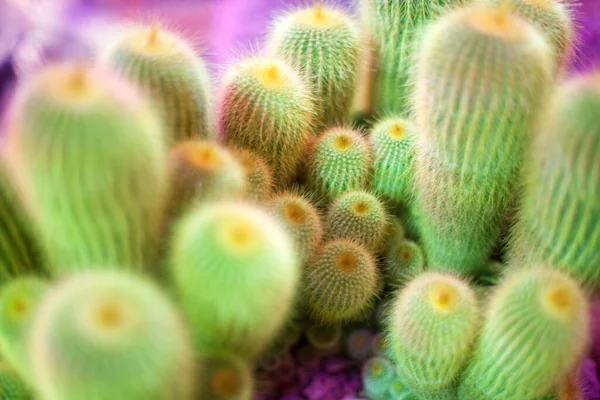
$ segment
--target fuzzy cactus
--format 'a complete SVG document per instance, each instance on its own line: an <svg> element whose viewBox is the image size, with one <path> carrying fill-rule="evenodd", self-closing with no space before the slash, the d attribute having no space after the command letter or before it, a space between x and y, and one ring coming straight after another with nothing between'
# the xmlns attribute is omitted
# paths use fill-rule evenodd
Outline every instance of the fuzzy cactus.
<svg viewBox="0 0 600 400"><path fill-rule="evenodd" d="M344 238L354 240L363 245L371 251L375 251L379 250L383 247L388 226L389 218L384 205L376 196L364 191L351 191L343 194L336 199L330 206L327 218L328 234L328 238Z"/></svg>
<svg viewBox="0 0 600 400"><path fill-rule="evenodd" d="M320 244L323 236L323 229L320 215L317 209L310 201L307 197L293 192L284 192L273 196L270 202L269 210L282 224L293 237L295 244L297 254L302 264L307 262L313 255Z"/></svg>
<svg viewBox="0 0 600 400"><path fill-rule="evenodd" d="M133 82L150 95L157 112L164 121L168 145L172 145L180 141L201 138L213 138L215 134L209 103L209 73L204 61L184 38L157 25L148 26L140 25L125 29L105 51L105 62L114 70Z"/></svg>
<svg viewBox="0 0 600 400"><path fill-rule="evenodd" d="M425 257L422 249L420 245L410 240L402 240L390 245L386 255L385 269L386 273L386 278L389 283L393 285L399 285L405 282L409 277L425 270Z"/></svg>
<svg viewBox="0 0 600 400"><path fill-rule="evenodd" d="M293 240L282 225L266 211L249 204L224 202L219 204L206 203L186 216L175 235L170 262L174 283L180 298L182 306L192 326L198 351L229 351L249 359L255 358L266 348L282 326L294 302L300 273L298 257L294 248Z"/></svg>
<svg viewBox="0 0 600 400"><path fill-rule="evenodd" d="M394 366L388 359L381 357L373 357L366 362L363 366L362 373L362 377L364 390L370 400L386 400L390 399L388 391L395 377Z"/></svg>
<svg viewBox="0 0 600 400"><path fill-rule="evenodd" d="M417 71L414 111L421 130L417 140L416 165L416 205L414 209L429 268L471 274L484 266L498 240L504 219L517 191L525 152L530 142L534 119L551 84L552 52L545 40L532 26L503 9L471 5L446 15L431 27L423 40Z"/></svg>
<svg viewBox="0 0 600 400"><path fill-rule="evenodd" d="M204 400L251 400L253 397L253 389L252 372L250 367L247 362L229 354L213 354L202 356L200 363L200 377L198 385L199 387L197 398Z"/></svg>
<svg viewBox="0 0 600 400"><path fill-rule="evenodd" d="M343 342L343 333L342 328L338 325L310 324L306 329L305 335L306 335L307 342L321 353L336 353L341 349Z"/></svg>
<svg viewBox="0 0 600 400"><path fill-rule="evenodd" d="M98 69L79 65L63 64L48 67L22 88L17 99L9 137L15 149L14 156L23 190L31 201L46 252L50 258L49 269L55 276L87 268L119 268L140 270L151 261L156 244L166 183L165 152L160 124L149 108L127 84Z"/></svg>
<svg viewBox="0 0 600 400"><path fill-rule="evenodd" d="M31 378L30 364L28 359L27 346L28 337L31 327L34 313L43 299L48 289L48 283L39 278L30 276L22 276L4 284L0 290L0 353L2 357L22 378L27 380Z"/></svg>
<svg viewBox="0 0 600 400"><path fill-rule="evenodd" d="M467 283L450 275L432 272L419 275L398 293L391 307L388 323L387 336L396 364L398 373L412 391L432 394L452 388L470 357L480 324L480 315L476 295Z"/></svg>
<svg viewBox="0 0 600 400"><path fill-rule="evenodd" d="M233 152L236 158L242 166L246 177L246 192L248 199L259 203L266 202L272 193L273 183L273 176L270 168L264 159L256 153L246 149L237 149Z"/></svg>
<svg viewBox="0 0 600 400"><path fill-rule="evenodd" d="M160 290L149 281L129 273L113 270L109 271L88 271L75 274L51 288L38 309L33 321L29 343L29 354L33 372L32 382L42 398L50 400L140 400L144 399L171 400L188 400L193 398L195 371L191 340L174 306Z"/></svg>
<svg viewBox="0 0 600 400"><path fill-rule="evenodd" d="M311 263L304 269L302 301L310 317L317 321L333 324L360 318L368 312L374 304L379 286L379 280L378 271L373 257L360 245L344 239L337 239L324 244Z"/></svg>
<svg viewBox="0 0 600 400"><path fill-rule="evenodd" d="M588 305L584 294L575 282L564 273L544 267L536 267L512 272L504 277L490 298L485 321L476 349L459 388L459 398L466 400L489 400L493 399L516 400L533 400L551 393L562 380L566 378L583 356L588 340L589 328Z"/></svg>
<svg viewBox="0 0 600 400"><path fill-rule="evenodd" d="M270 36L270 45L274 53L299 70L305 79L313 88L317 112L317 120L327 126L346 123L355 94L361 65L362 41L357 23L343 10L334 6L316 3L314 4L285 14L276 20Z"/></svg>
<svg viewBox="0 0 600 400"><path fill-rule="evenodd" d="M600 175L600 73L575 79L562 85L555 93L541 121L526 169L525 188L520 208L520 216L511 239L510 265L517 267L541 262L567 271L579 280L593 286L600 285Z"/></svg>
<svg viewBox="0 0 600 400"><path fill-rule="evenodd" d="M249 58L235 64L224 77L219 97L218 114L218 127L221 140L234 147L246 148L255 152L264 158L271 168L276 185L285 185L297 172L304 148L312 134L315 114L315 107L310 91L296 71L279 59L271 59Z"/></svg>
<svg viewBox="0 0 600 400"><path fill-rule="evenodd" d="M347 128L337 127L327 131L314 143L310 146L308 162L308 186L326 199L331 199L347 191L365 189L370 182L370 177L372 158L371 149L369 145L359 132Z"/></svg>
<svg viewBox="0 0 600 400"><path fill-rule="evenodd" d="M368 329L358 329L350 332L346 338L345 345L346 354L354 361L363 362L367 360L371 354L371 343L373 339L373 332Z"/></svg>
<svg viewBox="0 0 600 400"><path fill-rule="evenodd" d="M375 192L397 204L406 203L412 194L414 182L414 164L416 133L416 128L407 120L400 118L389 118L383 120L375 125L370 135L370 139L373 149L374 168L373 185Z"/></svg>
<svg viewBox="0 0 600 400"><path fill-rule="evenodd" d="M32 391L19 376L19 375L4 365L0 365L0 398L4 400L34 400L35 397Z"/></svg>

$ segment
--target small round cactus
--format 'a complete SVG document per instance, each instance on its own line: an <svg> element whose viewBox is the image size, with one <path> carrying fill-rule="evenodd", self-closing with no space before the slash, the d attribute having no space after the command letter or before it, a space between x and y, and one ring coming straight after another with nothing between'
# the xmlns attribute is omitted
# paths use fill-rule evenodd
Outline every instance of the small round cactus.
<svg viewBox="0 0 600 400"><path fill-rule="evenodd" d="M55 275L67 274L80 269L108 267L139 270L153 262L166 186L165 152L160 124L149 108L128 84L95 67L70 64L48 66L21 89L16 102L9 138L15 147L15 162L20 172L23 191L31 200L37 224L49 259L49 270Z"/></svg>
<svg viewBox="0 0 600 400"><path fill-rule="evenodd" d="M343 342L343 329L338 325L332 325L310 324L305 331L307 342L321 353L335 353L340 350Z"/></svg>
<svg viewBox="0 0 600 400"><path fill-rule="evenodd" d="M511 400L536 399L549 394L575 367L583 355L587 345L589 325L588 306L584 293L573 280L563 273L546 267L534 267L511 272L506 275L490 298L485 322L475 351L459 388L459 398L464 400L499 399Z"/></svg>
<svg viewBox="0 0 600 400"><path fill-rule="evenodd" d="M300 272L298 259L291 237L276 219L258 207L249 204L224 202L219 204L207 203L186 216L175 234L170 263L175 286L195 336L196 346L199 352L217 351L228 351L249 359L256 358L270 343L284 323L294 303Z"/></svg>
<svg viewBox="0 0 600 400"><path fill-rule="evenodd" d="M362 377L364 390L370 400L389 400L389 395L388 390L395 378L394 366L392 364L388 359L381 357L373 357L366 362L363 366L362 373Z"/></svg>
<svg viewBox="0 0 600 400"><path fill-rule="evenodd" d="M190 338L175 308L161 291L150 282L138 276L120 271L88 271L75 274L53 287L41 304L34 318L29 344L29 355L33 373L32 383L45 400L128 400L165 399L187 400L192 399L194 379L194 360Z"/></svg>
<svg viewBox="0 0 600 400"><path fill-rule="evenodd" d="M218 114L219 137L230 146L249 149L263 157L271 168L275 184L279 186L285 185L297 172L305 146L312 135L315 114L314 103L311 97L310 90L306 87L298 73L285 63L277 59L250 58L243 60L232 67L224 78L219 98Z"/></svg>
<svg viewBox="0 0 600 400"><path fill-rule="evenodd" d="M335 127L326 132L310 147L308 163L308 186L326 199L331 199L347 191L365 189L370 182L370 177L372 158L370 146L360 133L347 128Z"/></svg>
<svg viewBox="0 0 600 400"><path fill-rule="evenodd" d="M387 282L393 285L397 285L401 284L407 280L407 278L425 270L425 258L421 246L410 240L404 240L390 244L386 257L385 266Z"/></svg>
<svg viewBox="0 0 600 400"><path fill-rule="evenodd" d="M198 385L199 387L197 398L204 400L251 400L253 395L253 385L251 369L247 362L229 354L211 354L202 357L200 363L200 371L201 373Z"/></svg>
<svg viewBox="0 0 600 400"><path fill-rule="evenodd" d="M214 137L214 130L209 103L209 73L204 61L196 53L193 48L184 38L157 25L148 26L140 25L125 29L106 50L104 56L106 63L113 69L136 84L150 95L157 112L166 125L167 143L171 145L183 140Z"/></svg>
<svg viewBox="0 0 600 400"><path fill-rule="evenodd" d="M373 332L368 329L358 329L351 332L346 338L345 347L347 355L354 361L363 362L368 359L371 354L371 343L373 339Z"/></svg>
<svg viewBox="0 0 600 400"><path fill-rule="evenodd" d="M25 383L15 372L4 365L0 365L0 399L5 400L34 400L35 398L33 393L29 387Z"/></svg>
<svg viewBox="0 0 600 400"><path fill-rule="evenodd" d="M357 24L346 12L333 6L318 3L287 13L277 20L271 33L269 44L277 55L299 70L306 80L313 87L318 113L316 118L326 126L345 123L357 88L361 62L362 42Z"/></svg>
<svg viewBox="0 0 600 400"><path fill-rule="evenodd" d="M373 257L360 245L348 240L338 239L324 244L311 263L304 269L304 276L302 300L311 318L317 321L334 324L359 318L369 311L374 304L377 293L379 277L377 268Z"/></svg>
<svg viewBox="0 0 600 400"><path fill-rule="evenodd" d="M234 155L244 169L246 180L246 193L249 200L261 203L266 202L270 197L272 193L273 183L273 178L271 170L264 158L249 150L245 149L234 149Z"/></svg>
<svg viewBox="0 0 600 400"><path fill-rule="evenodd" d="M450 275L432 272L419 275L400 291L394 301L388 321L387 336L396 363L398 374L414 392L433 393L451 388L458 378L471 354L480 324L479 309L475 293L468 284Z"/></svg>

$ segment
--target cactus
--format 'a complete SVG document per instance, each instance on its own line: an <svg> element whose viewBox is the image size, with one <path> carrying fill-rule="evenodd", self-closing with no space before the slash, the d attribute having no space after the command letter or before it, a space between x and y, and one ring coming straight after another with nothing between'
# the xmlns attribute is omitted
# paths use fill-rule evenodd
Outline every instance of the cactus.
<svg viewBox="0 0 600 400"><path fill-rule="evenodd" d="M273 178L271 170L265 160L257 154L247 149L236 149L234 152L235 157L240 163L244 170L246 178L246 190L248 199L259 203L266 202L271 195L273 184Z"/></svg>
<svg viewBox="0 0 600 400"><path fill-rule="evenodd" d="M372 156L370 147L360 133L347 128L335 127L326 132L310 147L308 163L308 186L326 199L331 199L347 191L365 189L369 183Z"/></svg>
<svg viewBox="0 0 600 400"><path fill-rule="evenodd" d="M347 336L345 344L346 353L351 359L355 361L362 362L366 361L369 357L371 353L371 344L374 335L372 331L368 329L358 329L353 331Z"/></svg>
<svg viewBox="0 0 600 400"><path fill-rule="evenodd" d="M310 317L318 322L334 324L359 318L369 311L374 304L377 293L379 278L377 268L372 256L360 245L348 240L338 239L324 244L317 255L304 271L303 294L303 303Z"/></svg>
<svg viewBox="0 0 600 400"><path fill-rule="evenodd" d="M307 342L321 353L335 353L340 350L343 342L343 331L339 325L332 325L310 324L305 331Z"/></svg>
<svg viewBox="0 0 600 400"><path fill-rule="evenodd" d="M388 390L395 377L394 368L391 362L385 358L381 357L373 357L365 363L362 369L362 377L364 390L370 400L389 400Z"/></svg>
<svg viewBox="0 0 600 400"><path fill-rule="evenodd" d="M344 238L354 240L373 252L379 250L385 245L384 241L388 226L388 216L384 205L376 196L364 191L353 191L344 193L340 196L331 204L327 218L328 232L328 238Z"/></svg>
<svg viewBox="0 0 600 400"><path fill-rule="evenodd" d="M471 354L480 323L479 309L474 291L464 282L450 275L433 272L429 272L418 276L399 292L395 299L389 316L387 336L396 364L398 374L413 392L433 395L437 392L451 389L460 375Z"/></svg>
<svg viewBox="0 0 600 400"><path fill-rule="evenodd" d="M598 162L600 158L600 72L594 75L582 77L565 84L557 90L542 119L526 169L525 188L520 207L520 216L510 242L509 265L516 266L543 263L567 271L580 281L595 286L600 285L600 186L600 170Z"/></svg>
<svg viewBox="0 0 600 400"><path fill-rule="evenodd" d="M24 379L31 379L31 374L27 350L27 340L32 324L33 315L44 297L48 288L48 283L38 277L23 276L6 283L0 290L0 352L4 360Z"/></svg>
<svg viewBox="0 0 600 400"><path fill-rule="evenodd" d="M32 201L36 219L50 261L49 268L53 274L60 275L83 269L112 267L139 270L152 261L161 215L166 178L164 149L161 130L149 107L131 91L129 86L99 69L77 65L65 64L48 67L21 89L16 107L10 138L16 149L15 162L22 176L21 181L23 190Z"/></svg>
<svg viewBox="0 0 600 400"><path fill-rule="evenodd" d="M212 355L203 356L200 363L199 394L195 397L204 400L251 400L253 395L253 390L252 373L248 364L244 361L234 356L226 354L210 354Z"/></svg>
<svg viewBox="0 0 600 400"><path fill-rule="evenodd" d="M306 263L313 255L322 240L323 232L321 218L317 209L305 196L291 192L284 192L274 196L270 202L269 210L282 224L293 237L297 254L302 264Z"/></svg>
<svg viewBox="0 0 600 400"><path fill-rule="evenodd" d="M387 390L387 394L389 399L400 400L410 400L414 399L405 383L397 376L389 383Z"/></svg>
<svg viewBox="0 0 600 400"><path fill-rule="evenodd" d="M477 6L471 6L448 14L430 28L423 42L417 70L415 101L415 114L421 130L418 140L416 156L416 204L414 209L429 267L469 274L483 267L498 240L503 221L517 191L525 151L530 141L533 121L551 84L552 54L544 39L535 29L506 10Z"/></svg>
<svg viewBox="0 0 600 400"><path fill-rule="evenodd" d="M459 398L466 400L485 400L489 399L522 400L536 399L550 393L574 368L584 354L588 338L589 322L587 301L584 294L574 281L562 272L543 267L535 267L511 272L505 276L490 299L485 322L473 358L464 374L459 390Z"/></svg>
<svg viewBox="0 0 600 400"><path fill-rule="evenodd" d="M35 398L31 390L15 372L3 365L0 368L0 398L3 400L32 400Z"/></svg>
<svg viewBox="0 0 600 400"><path fill-rule="evenodd" d="M164 122L169 146L183 140L206 138L213 138L215 134L209 104L209 73L204 61L196 53L191 44L177 34L164 29L156 25L150 26L141 25L125 29L107 49L103 56L105 63L118 73L135 83L150 95L157 112Z"/></svg>
<svg viewBox="0 0 600 400"><path fill-rule="evenodd" d="M219 204L206 204L186 216L175 235L170 262L175 285L183 308L192 326L198 351L229 351L249 359L255 358L267 347L284 323L293 304L300 273L298 260L291 237L273 216L253 205L226 202Z"/></svg>
<svg viewBox="0 0 600 400"><path fill-rule="evenodd" d="M412 195L414 182L414 162L416 134L416 128L407 120L400 118L387 118L376 124L370 135L370 140L373 147L374 165L373 187L376 193L398 204L407 202Z"/></svg>
<svg viewBox="0 0 600 400"><path fill-rule="evenodd" d="M345 123L356 92L361 64L362 41L357 24L344 11L333 6L318 3L286 14L276 21L270 36L270 44L272 51L300 71L306 82L309 82L314 91L317 113L317 120L328 126Z"/></svg>
<svg viewBox="0 0 600 400"><path fill-rule="evenodd" d="M224 78L219 98L218 113L218 125L220 138L229 145L252 150L264 158L271 168L276 186L281 186L287 183L297 172L304 148L312 134L315 113L314 104L308 87L306 87L298 73L282 61L275 59L249 58L233 66Z"/></svg>
<svg viewBox="0 0 600 400"><path fill-rule="evenodd" d="M393 285L399 285L406 281L408 277L425 270L425 258L421 247L415 242L408 240L403 240L391 245L387 253L385 265L387 282Z"/></svg>
<svg viewBox="0 0 600 400"><path fill-rule="evenodd" d="M124 271L109 270L81 272L73 275L52 288L41 304L34 318L29 344L29 354L33 372L33 383L43 399L51 400L117 400L168 399L185 400L192 399L194 378L194 362L190 338L174 306L161 291L149 281Z"/></svg>

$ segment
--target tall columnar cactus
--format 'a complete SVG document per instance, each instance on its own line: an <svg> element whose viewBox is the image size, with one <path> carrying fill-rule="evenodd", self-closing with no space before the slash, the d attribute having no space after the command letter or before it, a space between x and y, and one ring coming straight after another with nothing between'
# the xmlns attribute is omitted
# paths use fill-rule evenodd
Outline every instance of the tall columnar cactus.
<svg viewBox="0 0 600 400"><path fill-rule="evenodd" d="M33 392L19 376L15 372L3 364L0 368L0 398L4 400L34 400L35 398Z"/></svg>
<svg viewBox="0 0 600 400"><path fill-rule="evenodd" d="M182 305L194 332L197 349L201 352L219 350L233 352L246 358L256 358L275 336L284 322L294 302L300 273L299 262L291 237L277 220L266 212L254 206L240 203L229 203L213 204L208 203L186 216L176 234L172 248L171 264L174 281Z"/></svg>
<svg viewBox="0 0 600 400"><path fill-rule="evenodd" d="M363 245L368 249L372 251L382 250L387 232L389 218L384 205L376 196L364 191L347 192L338 197L330 206L327 218L328 234L328 238L345 238L354 240Z"/></svg>
<svg viewBox="0 0 600 400"><path fill-rule="evenodd" d="M253 397L253 389L252 372L250 367L247 362L227 353L218 354L202 355L200 362L200 377L198 386L199 388L197 398L204 400L251 400Z"/></svg>
<svg viewBox="0 0 600 400"><path fill-rule="evenodd" d="M420 275L399 292L393 303L389 317L387 335L396 363L398 374L413 391L433 394L450 389L454 386L471 354L480 324L480 314L475 293L468 284L450 275L433 272Z"/></svg>
<svg viewBox="0 0 600 400"><path fill-rule="evenodd" d="M112 68L135 83L152 97L157 113L161 116L166 128L167 143L172 144L184 140L199 138L212 138L215 134L209 102L209 73L204 61L196 52L191 44L177 34L164 29L156 25L148 26L141 25L125 29L106 50L105 61Z"/></svg>
<svg viewBox="0 0 600 400"><path fill-rule="evenodd" d="M360 133L347 128L335 127L326 132L314 143L310 146L308 164L308 185L320 195L327 199L331 199L347 191L365 189L369 183L372 159L371 149L367 142Z"/></svg>
<svg viewBox="0 0 600 400"><path fill-rule="evenodd" d="M48 288L48 283L37 277L22 276L4 284L0 290L0 353L5 361L22 377L27 380L31 378L31 374L27 350L27 343L34 313L44 297Z"/></svg>
<svg viewBox="0 0 600 400"><path fill-rule="evenodd" d="M415 127L407 120L400 118L388 118L376 124L370 135L370 139L373 149L374 167L373 186L376 193L383 196L397 204L406 202L412 196L415 172L414 167L415 143L417 136Z"/></svg>
<svg viewBox="0 0 600 400"><path fill-rule="evenodd" d="M34 318L29 344L29 354L34 374L32 381L42 398L50 400L110 400L166 399L181 400L192 399L195 378L194 359L190 338L175 308L161 291L150 282L137 276L121 271L89 271L72 275L52 288L41 304Z"/></svg>
<svg viewBox="0 0 600 400"><path fill-rule="evenodd" d="M313 88L317 110L317 120L326 126L345 123L357 88L361 63L362 41L357 23L342 10L333 6L316 3L316 4L293 11L284 15L276 21L270 36L270 45L275 53L301 72L305 79Z"/></svg>
<svg viewBox="0 0 600 400"><path fill-rule="evenodd" d="M466 400L489 400L494 399L517 400L537 399L549 394L573 369L583 355L588 339L588 305L583 292L571 278L561 272L542 267L510 272L501 282L491 298L485 321L473 358L464 374L459 390L459 398Z"/></svg>
<svg viewBox="0 0 600 400"><path fill-rule="evenodd" d="M540 262L568 271L581 281L596 286L600 285L600 180L600 100L600 72L594 75L578 78L565 84L556 91L541 121L526 169L525 189L520 208L520 217L511 239L511 264L517 266Z"/></svg>
<svg viewBox="0 0 600 400"><path fill-rule="evenodd" d="M295 243L297 254L301 263L307 262L313 255L320 244L323 236L323 230L321 218L317 209L310 201L307 197L291 192L285 192L275 195L272 199L268 208L273 215L279 220L293 238Z"/></svg>
<svg viewBox="0 0 600 400"><path fill-rule="evenodd" d="M267 59L252 58L244 60L233 66L224 78L219 98L218 113L218 123L220 138L231 146L250 149L262 156L270 165L277 185L285 184L295 175L305 146L312 135L315 113L315 106L309 89L304 83L299 74L284 62L277 59Z"/></svg>
<svg viewBox="0 0 600 400"><path fill-rule="evenodd" d="M416 215L429 268L446 269L468 274L482 267L497 242L504 218L518 188L520 172L526 149L530 142L533 122L551 83L552 53L544 38L530 25L503 9L473 6L446 15L430 28L423 42L417 72L414 111L421 130L418 139L416 158Z"/></svg>
<svg viewBox="0 0 600 400"><path fill-rule="evenodd" d="M360 318L373 306L379 286L379 278L377 268L373 257L361 246L351 241L340 239L324 244L317 255L304 271L302 301L310 317L319 322L334 324Z"/></svg>
<svg viewBox="0 0 600 400"><path fill-rule="evenodd" d="M63 274L86 268L123 268L139 270L150 262L157 238L166 181L164 145L160 125L148 106L131 90L129 85L96 68L67 64L48 67L21 89L12 123L11 138L15 147L15 165L19 165L23 187L31 199L36 218L50 262L49 268L53 274Z"/></svg>
<svg viewBox="0 0 600 400"><path fill-rule="evenodd" d="M249 200L261 203L266 201L271 197L273 186L273 176L270 168L263 157L247 149L236 149L234 153L235 157L242 166L246 177L246 194Z"/></svg>
<svg viewBox="0 0 600 400"><path fill-rule="evenodd" d="M402 240L390 245L386 255L386 261L385 266L387 282L393 285L397 285L401 284L411 276L413 276L417 273L424 271L426 262L422 249L420 245L410 240Z"/></svg>

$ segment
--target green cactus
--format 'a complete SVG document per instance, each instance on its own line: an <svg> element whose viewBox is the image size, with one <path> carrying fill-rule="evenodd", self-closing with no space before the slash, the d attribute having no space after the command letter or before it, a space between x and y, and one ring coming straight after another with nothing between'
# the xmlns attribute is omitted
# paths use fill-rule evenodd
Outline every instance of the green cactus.
<svg viewBox="0 0 600 400"><path fill-rule="evenodd" d="M412 400L416 398L412 395L409 389L403 381L396 375L393 380L391 380L388 386L386 393L388 397L385 399L404 400Z"/></svg>
<svg viewBox="0 0 600 400"><path fill-rule="evenodd" d="M49 268L54 275L67 274L77 270L93 268L120 268L140 270L151 261L155 250L166 184L165 155L160 125L147 105L138 98L129 86L96 68L67 64L48 67L22 88L10 137L17 148L15 158L22 176L24 191L32 201L36 219L50 262Z"/></svg>
<svg viewBox="0 0 600 400"><path fill-rule="evenodd" d="M415 127L407 120L400 118L387 118L376 124L370 135L370 140L373 147L374 165L373 187L376 193L398 204L407 202L412 195L414 182L414 160L415 150L414 145L417 137Z"/></svg>
<svg viewBox="0 0 600 400"><path fill-rule="evenodd" d="M235 149L234 154L236 158L240 163L244 170L247 184L246 190L248 199L260 203L264 203L271 197L273 185L273 178L271 170L265 160L257 154L247 149Z"/></svg>
<svg viewBox="0 0 600 400"><path fill-rule="evenodd" d="M308 163L308 186L326 199L331 199L347 191L366 189L370 179L372 157L371 150L367 142L360 133L347 128L335 127L326 132L310 147Z"/></svg>
<svg viewBox="0 0 600 400"><path fill-rule="evenodd" d="M228 354L210 354L212 355L202 356L200 364L199 392L195 398L206 400L251 400L253 397L253 389L252 372L250 366L243 360Z"/></svg>
<svg viewBox="0 0 600 400"><path fill-rule="evenodd" d="M359 318L365 315L374 304L379 286L379 280L378 271L373 257L360 245L354 242L343 239L337 239L324 244L317 255L310 264L304 269L302 301L310 317L314 320L329 324L335 324Z"/></svg>
<svg viewBox="0 0 600 400"><path fill-rule="evenodd" d="M337 7L317 3L288 13L277 20L271 33L269 44L273 52L299 70L305 79L313 88L317 111L317 120L327 126L346 123L358 83L361 62L362 40L357 22Z"/></svg>
<svg viewBox="0 0 600 400"><path fill-rule="evenodd" d="M468 284L450 275L432 272L419 275L397 294L390 312L387 330L387 336L396 364L398 374L413 392L433 395L437 392L451 389L460 375L471 354L480 324L479 308L475 294Z"/></svg>
<svg viewBox="0 0 600 400"><path fill-rule="evenodd" d="M388 232L388 228L389 218L384 205L376 196L364 191L351 191L343 194L336 199L330 206L327 218L328 232L328 238L344 238L354 240L374 252L383 249L385 242L385 236Z"/></svg>
<svg viewBox="0 0 600 400"><path fill-rule="evenodd" d="M476 349L459 388L459 398L466 400L489 400L493 399L516 400L530 400L548 395L569 374L584 355L589 335L588 305L584 294L574 281L565 274L545 267L536 267L512 272L505 276L490 299L485 322Z"/></svg>
<svg viewBox="0 0 600 400"><path fill-rule="evenodd" d="M31 390L19 376L15 372L3 365L0 368L0 399L5 400L34 400L34 395Z"/></svg>
<svg viewBox="0 0 600 400"><path fill-rule="evenodd" d="M306 338L309 344L322 353L335 353L341 350L343 342L343 329L338 325L332 325L310 324L306 329Z"/></svg>
<svg viewBox="0 0 600 400"><path fill-rule="evenodd" d="M370 400L389 400L389 395L388 391L392 383L395 379L394 367L388 359L381 357L373 357L364 364L362 370L362 378L364 390Z"/></svg>
<svg viewBox="0 0 600 400"><path fill-rule="evenodd" d="M229 351L246 358L256 358L270 343L284 323L294 303L299 276L299 261L291 237L277 220L265 211L249 204L224 202L220 204L205 204L185 217L175 235L170 263L175 284L183 308L192 326L198 351Z"/></svg>
<svg viewBox="0 0 600 400"><path fill-rule="evenodd" d="M389 283L393 285L399 285L405 282L409 277L425 270L425 258L421 246L410 240L403 240L396 243L391 244L386 255L385 269L386 273L386 278Z"/></svg>
<svg viewBox="0 0 600 400"><path fill-rule="evenodd" d="M221 140L234 147L246 148L255 152L264 158L269 164L273 173L275 184L279 186L285 185L297 172L305 146L312 135L315 113L314 103L311 97L310 90L303 82L298 73L285 63L277 59L268 59L250 58L242 61L232 67L225 77L222 85L218 109L218 127Z"/></svg>
<svg viewBox="0 0 600 400"><path fill-rule="evenodd" d="M161 117L166 126L167 142L171 145L183 140L206 138L211 138L215 136L209 104L210 93L209 88L209 72L202 58L197 55L191 44L177 34L156 25L148 26L140 25L125 30L106 50L103 56L105 63L118 73L135 83L150 95L157 112Z"/></svg>
<svg viewBox="0 0 600 400"><path fill-rule="evenodd" d="M567 271L583 283L595 286L600 285L600 183L600 168L598 162L600 158L600 72L590 76L585 76L564 84L558 89L543 116L526 168L525 188L520 207L520 217L511 237L509 257L511 266L531 265L540 262Z"/></svg>
<svg viewBox="0 0 600 400"><path fill-rule="evenodd" d="M504 220L519 186L519 179L526 149L530 141L533 121L551 84L552 52L542 36L532 27L503 9L471 6L446 15L431 27L423 42L416 76L415 113L421 131L418 137L416 157L416 203L412 214L416 216L429 268L471 274L484 266L498 240Z"/></svg>
<svg viewBox="0 0 600 400"><path fill-rule="evenodd" d="M47 292L48 283L38 277L22 276L4 284L0 290L0 352L3 358L22 378L27 380L31 378L30 365L27 350L27 342L32 323L33 315Z"/></svg>
<svg viewBox="0 0 600 400"><path fill-rule="evenodd" d="M136 275L116 270L79 272L56 285L43 300L34 318L29 344L29 352L33 373L33 383L42 398L50 400L147 400L189 400L193 398L194 380L194 359L190 338L174 306L162 292L149 281Z"/></svg>

